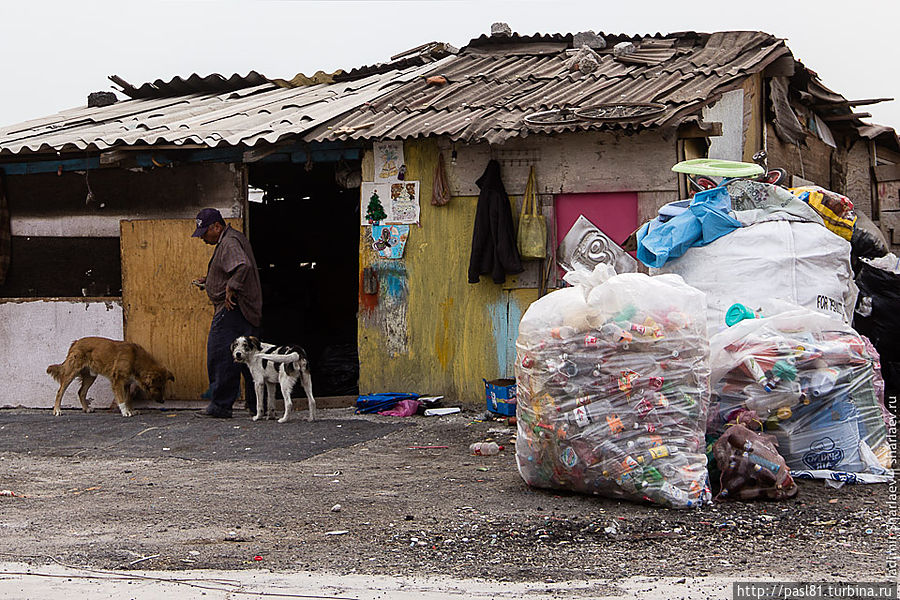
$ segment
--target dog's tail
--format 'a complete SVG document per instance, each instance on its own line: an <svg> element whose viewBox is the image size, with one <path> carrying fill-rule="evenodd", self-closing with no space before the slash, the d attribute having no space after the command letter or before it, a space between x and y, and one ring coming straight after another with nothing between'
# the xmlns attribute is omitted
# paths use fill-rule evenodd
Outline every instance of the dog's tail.
<svg viewBox="0 0 900 600"><path fill-rule="evenodd" d="M297 352L293 352L286 354L257 354L255 357L277 363L289 363L297 361L300 357Z"/></svg>
<svg viewBox="0 0 900 600"><path fill-rule="evenodd" d="M63 365L61 364L54 364L56 365L51 365L47 367L46 372L50 375L56 380L59 381L61 372Z"/></svg>

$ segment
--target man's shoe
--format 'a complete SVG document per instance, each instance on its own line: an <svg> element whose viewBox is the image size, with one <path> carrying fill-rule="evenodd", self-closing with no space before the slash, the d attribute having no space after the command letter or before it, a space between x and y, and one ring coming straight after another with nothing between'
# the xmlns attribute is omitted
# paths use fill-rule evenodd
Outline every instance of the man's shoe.
<svg viewBox="0 0 900 600"><path fill-rule="evenodd" d="M212 412L207 411L207 409L202 409L202 410L195 412L194 415L199 418L207 418L228 419L233 418L231 414Z"/></svg>

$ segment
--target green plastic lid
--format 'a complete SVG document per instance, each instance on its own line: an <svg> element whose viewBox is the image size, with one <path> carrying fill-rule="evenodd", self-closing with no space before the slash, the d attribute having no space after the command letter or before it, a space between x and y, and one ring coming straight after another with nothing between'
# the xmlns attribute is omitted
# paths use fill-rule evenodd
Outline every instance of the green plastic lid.
<svg viewBox="0 0 900 600"><path fill-rule="evenodd" d="M671 170L675 172L700 175L728 177L745 177L758 175L764 173L763 167L754 163L749 163L717 159L700 158L680 162L673 166Z"/></svg>
<svg viewBox="0 0 900 600"><path fill-rule="evenodd" d="M725 318L726 325L730 327L743 320L748 319L753 319L757 318L756 313L751 309L739 303L735 303L727 310Z"/></svg>

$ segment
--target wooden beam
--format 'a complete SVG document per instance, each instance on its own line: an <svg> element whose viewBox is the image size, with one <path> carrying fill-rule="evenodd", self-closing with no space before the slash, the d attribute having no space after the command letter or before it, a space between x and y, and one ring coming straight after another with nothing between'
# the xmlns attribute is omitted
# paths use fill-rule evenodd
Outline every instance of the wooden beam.
<svg viewBox="0 0 900 600"><path fill-rule="evenodd" d="M243 153L242 161L245 163L252 163L260 160L280 151L284 151L283 147L276 146L274 147L269 146L262 148L249 150Z"/></svg>
<svg viewBox="0 0 900 600"><path fill-rule="evenodd" d="M168 150L194 150L209 149L210 146L203 144L161 144L159 145L145 145L125 146L116 149L131 151L145 151Z"/></svg>
<svg viewBox="0 0 900 600"><path fill-rule="evenodd" d="M722 136L723 132L723 126L721 122L712 122L704 124L709 127L705 130L695 123L686 124L678 127L678 138L682 139L693 138L705 138Z"/></svg>
<svg viewBox="0 0 900 600"><path fill-rule="evenodd" d="M872 171L876 182L883 182L900 180L900 165L895 164L891 165L884 165L872 167Z"/></svg>
<svg viewBox="0 0 900 600"><path fill-rule="evenodd" d="M843 106L847 107L852 106L859 106L870 105L895 100L892 98L876 98L872 99L850 100L835 102L824 102L811 104L811 108L823 108Z"/></svg>
<svg viewBox="0 0 900 600"><path fill-rule="evenodd" d="M846 121L856 119L868 118L872 116L870 113L865 112L861 113L855 113L835 115L821 116L822 119L827 122L836 121Z"/></svg>
<svg viewBox="0 0 900 600"><path fill-rule="evenodd" d="M134 155L120 149L115 149L110 151L104 152L100 155L100 165L111 165L116 164Z"/></svg>

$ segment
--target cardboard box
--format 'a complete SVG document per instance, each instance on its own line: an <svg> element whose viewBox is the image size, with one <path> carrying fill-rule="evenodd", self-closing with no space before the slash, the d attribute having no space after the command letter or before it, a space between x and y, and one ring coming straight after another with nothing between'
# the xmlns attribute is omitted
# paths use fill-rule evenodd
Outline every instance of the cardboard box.
<svg viewBox="0 0 900 600"><path fill-rule="evenodd" d="M516 397L517 391L515 379L498 379L489 381L484 380L485 385L486 403L488 411L505 416L516 416Z"/></svg>

